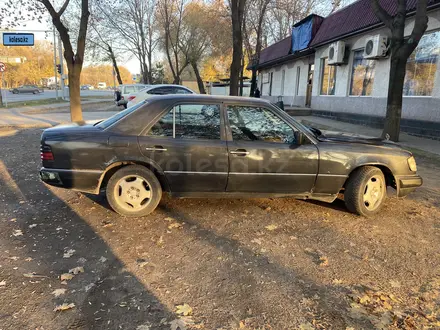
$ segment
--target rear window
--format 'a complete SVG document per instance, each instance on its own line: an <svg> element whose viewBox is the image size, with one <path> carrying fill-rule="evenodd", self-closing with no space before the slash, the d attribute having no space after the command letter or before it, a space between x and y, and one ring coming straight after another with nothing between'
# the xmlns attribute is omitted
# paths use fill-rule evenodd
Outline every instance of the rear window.
<svg viewBox="0 0 440 330"><path fill-rule="evenodd" d="M135 111L146 103L147 103L146 99L145 101L139 103L122 111L121 111L105 120L96 125L96 126L100 128L105 129Z"/></svg>

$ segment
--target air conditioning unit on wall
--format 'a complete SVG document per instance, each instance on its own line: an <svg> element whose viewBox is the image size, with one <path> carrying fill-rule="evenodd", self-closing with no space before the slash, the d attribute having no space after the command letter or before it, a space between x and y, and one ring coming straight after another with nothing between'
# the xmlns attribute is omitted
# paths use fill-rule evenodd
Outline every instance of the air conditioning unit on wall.
<svg viewBox="0 0 440 330"><path fill-rule="evenodd" d="M345 49L345 42L341 41L337 41L337 42L330 44L330 45L328 49L328 64L331 65L343 64L344 63Z"/></svg>
<svg viewBox="0 0 440 330"><path fill-rule="evenodd" d="M388 46L387 48L388 39L386 36L380 35L377 35L366 38L364 52L363 57L367 59L375 59L387 56L387 54Z"/></svg>

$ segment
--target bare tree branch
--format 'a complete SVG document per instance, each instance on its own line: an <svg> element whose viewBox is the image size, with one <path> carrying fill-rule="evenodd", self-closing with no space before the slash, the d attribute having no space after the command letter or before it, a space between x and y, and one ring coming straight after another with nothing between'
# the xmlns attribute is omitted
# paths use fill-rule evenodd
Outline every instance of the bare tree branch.
<svg viewBox="0 0 440 330"><path fill-rule="evenodd" d="M393 27L393 17L380 5L379 0L372 0L372 2L371 2L373 10L376 16L390 29L394 28Z"/></svg>

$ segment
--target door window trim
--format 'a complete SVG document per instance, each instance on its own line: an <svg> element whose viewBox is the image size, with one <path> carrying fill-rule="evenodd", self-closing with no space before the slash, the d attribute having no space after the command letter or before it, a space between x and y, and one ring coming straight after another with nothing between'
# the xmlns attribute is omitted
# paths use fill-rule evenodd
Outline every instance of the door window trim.
<svg viewBox="0 0 440 330"><path fill-rule="evenodd" d="M223 102L216 101L212 102L192 101L188 101L177 101L162 111L144 128L139 136L147 137L157 139L176 139L175 134L175 107L181 105L216 105L219 107L220 115L220 139L181 139L184 141L226 141L226 137L224 116L222 114L224 111L223 106ZM154 125L164 116L172 110L173 108L173 136L160 136L148 135L149 132Z"/></svg>

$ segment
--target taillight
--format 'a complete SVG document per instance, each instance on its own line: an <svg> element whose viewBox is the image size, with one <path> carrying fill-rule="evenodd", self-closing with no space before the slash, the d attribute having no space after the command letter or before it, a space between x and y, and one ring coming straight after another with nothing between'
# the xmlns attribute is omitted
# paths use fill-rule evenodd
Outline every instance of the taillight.
<svg viewBox="0 0 440 330"><path fill-rule="evenodd" d="M135 96L129 96L127 100L128 102L131 101L137 97Z"/></svg>
<svg viewBox="0 0 440 330"><path fill-rule="evenodd" d="M54 157L50 146L45 145L40 148L40 156L41 160L46 161L53 161L54 159Z"/></svg>

